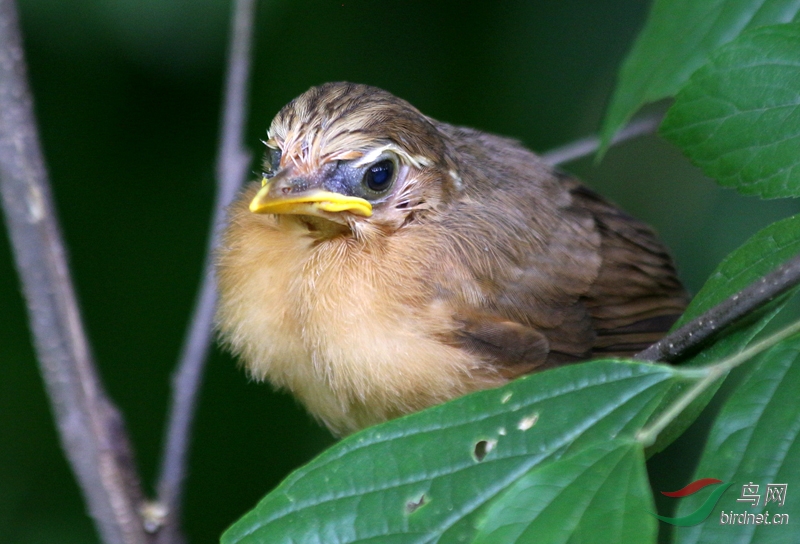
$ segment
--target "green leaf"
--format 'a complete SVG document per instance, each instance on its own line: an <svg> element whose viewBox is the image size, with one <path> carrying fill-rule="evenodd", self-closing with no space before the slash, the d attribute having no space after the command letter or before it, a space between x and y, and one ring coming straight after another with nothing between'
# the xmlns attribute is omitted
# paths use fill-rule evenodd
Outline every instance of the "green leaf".
<svg viewBox="0 0 800 544"><path fill-rule="evenodd" d="M687 81L693 72L705 64L714 49L734 39L747 28L791 21L799 16L800 4L794 0L656 0L645 25L623 64L615 91L603 126L603 141L605 146L613 136L640 107L647 103L674 96Z"/></svg>
<svg viewBox="0 0 800 544"><path fill-rule="evenodd" d="M774 514L787 514L790 522L800 520L800 439L800 341L800 337L796 336L777 344L763 355L747 378L726 402L715 422L694 478L717 478L733 484L723 496L709 519L693 527L676 529L674 541L679 544L699 543L797 543L797 528L792 525L721 524L723 512L762 514L768 511L771 522ZM779 506L773 502L765 505L767 485L788 483L784 506ZM751 483L759 485L760 502L755 508L749 503L736 501L741 497L742 486ZM702 498L693 495L680 500L679 515L688 514L697 508ZM677 489L687 482L676 482Z"/></svg>
<svg viewBox="0 0 800 544"><path fill-rule="evenodd" d="M701 315L800 253L800 214L776 222L759 231L724 259L692 300L689 306L673 328L677 328ZM735 346L722 352L706 352L692 363L699 364L728 356L731 351L739 349L751 339L747 338Z"/></svg>
<svg viewBox="0 0 800 544"><path fill-rule="evenodd" d="M662 125L662 134L682 149L690 159L712 178L745 194L755 194L767 198L800 196L800 64L800 22L757 28L746 32L714 53L709 63L697 71L679 94Z"/></svg>
<svg viewBox="0 0 800 544"><path fill-rule="evenodd" d="M758 232L723 260L691 302L688 308L673 328L677 328L697 317L741 290L796 255L800 254L800 214L776 222ZM702 366L731 356L739 352L753 340L782 308L788 300L788 295L779 298L724 330L724 334L711 345L680 362L686 366ZM664 449L686 430L697 418L721 385L722 381L710 387L688 407L659 435L655 444L647 449L648 457ZM683 386L678 386L663 401L665 405L683 392Z"/></svg>
<svg viewBox="0 0 800 544"><path fill-rule="evenodd" d="M598 444L529 472L491 503L479 525L480 529L474 544L545 542L550 543L564 543L655 542L657 534L656 519L650 514L654 509L641 445L633 440L618 439Z"/></svg>
<svg viewBox="0 0 800 544"><path fill-rule="evenodd" d="M694 319L775 269L800 253L800 214L776 222L759 231L723 260L691 302L685 313L679 320L676 327ZM782 308L788 300L790 294L776 299L725 330L725 334L712 345L682 363L693 366L701 366L728 357L744 348L769 322Z"/></svg>
<svg viewBox="0 0 800 544"><path fill-rule="evenodd" d="M567 366L528 376L497 389L478 392L431 409L364 430L340 442L288 478L223 535L222 543L289 542L419 542L423 541L454 542L468 540L475 536L475 526L489 502L533 469L617 438L632 439L671 389L686 380L679 369L667 366L608 360Z"/></svg>

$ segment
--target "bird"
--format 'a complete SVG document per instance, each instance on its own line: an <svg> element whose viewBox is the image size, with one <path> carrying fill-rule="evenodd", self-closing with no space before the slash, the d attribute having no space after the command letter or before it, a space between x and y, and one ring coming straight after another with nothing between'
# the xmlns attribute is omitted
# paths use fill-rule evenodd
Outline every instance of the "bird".
<svg viewBox="0 0 800 544"><path fill-rule="evenodd" d="M553 168L515 140L437 121L385 90L362 84L335 82L313 87L281 108L268 129L261 179L248 183L230 208L215 263L219 293L216 320L220 341L243 361L251 377L292 393L307 410L337 437L483 389L497 387L525 374L601 357L630 356L661 338L685 309L688 299L669 253L651 228L623 211L567 173Z"/></svg>

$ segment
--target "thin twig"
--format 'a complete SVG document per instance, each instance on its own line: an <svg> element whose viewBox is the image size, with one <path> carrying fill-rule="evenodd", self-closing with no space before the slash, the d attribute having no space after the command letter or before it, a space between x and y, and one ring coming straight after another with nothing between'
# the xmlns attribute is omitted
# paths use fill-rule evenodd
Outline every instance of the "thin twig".
<svg viewBox="0 0 800 544"><path fill-rule="evenodd" d="M25 296L36 353L62 443L103 543L142 544L148 541L138 511L141 504L142 494L121 416L106 395L93 362L75 295L35 124L16 9L13 0L0 0L0 191L16 265Z"/></svg>
<svg viewBox="0 0 800 544"><path fill-rule="evenodd" d="M765 339L758 342L738 353L711 365L701 368L689 370L685 375L690 375L694 374L693 370L702 378L691 387L674 403L653 422L638 432L636 438L644 447L652 446L660 433L698 397L714 383L734 368L771 348L780 342L800 332L800 320Z"/></svg>
<svg viewBox="0 0 800 544"><path fill-rule="evenodd" d="M599 136L590 136L569 143L541 154L541 158L548 164L555 166L574 161L592 154L599 149L601 141ZM632 122L616 134L612 141L611 146L618 144L633 138L655 132L662 119L662 113L641 118Z"/></svg>
<svg viewBox="0 0 800 544"><path fill-rule="evenodd" d="M199 388L213 333L213 321L216 296L216 288L213 270L213 253L218 243L220 230L227 206L231 203L245 179L251 156L243 146L255 4L255 0L236 0L233 9L221 133L217 162L217 191L201 286L188 333L185 340L178 369L173 378L173 394L158 484L158 504L166 516L164 529L157 542L175 542L180 540L178 522L180 515L190 433Z"/></svg>
<svg viewBox="0 0 800 544"><path fill-rule="evenodd" d="M800 255L779 267L771 273L761 278L745 289L731 297L633 357L642 360L669 362L697 346L718 331L800 283ZM554 166L573 161L593 154L600 146L600 137L590 136L567 144L540 155L544 161ZM633 138L654 132L657 128L663 116L659 113L633 121L617 134L612 141L611 146Z"/></svg>
<svg viewBox="0 0 800 544"><path fill-rule="evenodd" d="M637 355L633 358L641 360L668 362L675 360L679 356L694 348L714 334L750 312L786 292L800 283L800 254L782 265L695 319L687 323Z"/></svg>

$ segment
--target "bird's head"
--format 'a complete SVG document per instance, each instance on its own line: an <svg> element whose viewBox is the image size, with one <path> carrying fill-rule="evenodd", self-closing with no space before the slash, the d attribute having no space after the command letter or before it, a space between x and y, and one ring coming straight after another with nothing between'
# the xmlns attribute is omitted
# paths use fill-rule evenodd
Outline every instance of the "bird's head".
<svg viewBox="0 0 800 544"><path fill-rule="evenodd" d="M453 163L447 138L432 121L408 103L383 90L365 85L345 83L328 83L311 89L290 102L275 117L268 132L261 188L248 207L252 213L292 216L323 236L347 232L362 236L372 232L392 233L420 212L436 208L460 183Z"/></svg>

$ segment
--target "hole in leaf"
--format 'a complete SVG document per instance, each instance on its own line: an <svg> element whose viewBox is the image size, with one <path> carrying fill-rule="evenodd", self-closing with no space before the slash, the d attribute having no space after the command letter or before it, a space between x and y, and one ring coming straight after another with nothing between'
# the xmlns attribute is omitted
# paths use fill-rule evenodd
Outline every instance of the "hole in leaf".
<svg viewBox="0 0 800 544"><path fill-rule="evenodd" d="M424 494L416 501L412 500L406 503L406 510L409 515L413 513L426 503L426 498Z"/></svg>
<svg viewBox="0 0 800 544"><path fill-rule="evenodd" d="M482 461L489 452L493 449L496 444L496 440L481 440L476 443L474 449L474 455L477 461Z"/></svg>
<svg viewBox="0 0 800 544"><path fill-rule="evenodd" d="M520 420L517 426L519 430L525 431L529 429L535 425L539 417L538 413L535 413L530 416L524 418Z"/></svg>

